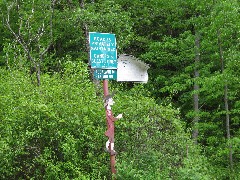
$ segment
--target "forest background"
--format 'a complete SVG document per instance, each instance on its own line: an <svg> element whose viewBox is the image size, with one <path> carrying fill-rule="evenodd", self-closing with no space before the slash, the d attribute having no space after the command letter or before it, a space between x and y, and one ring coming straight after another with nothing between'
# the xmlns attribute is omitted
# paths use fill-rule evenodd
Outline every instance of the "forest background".
<svg viewBox="0 0 240 180"><path fill-rule="evenodd" d="M119 179L240 179L240 80L240 2L236 0L167 0L151 0L147 1L129 0L32 0L0 0L1 15L0 34L0 171L1 179L110 179L109 156L104 150L106 125L104 113L101 82L93 81L88 65L88 49L87 42L88 32L98 32L115 33L117 41L118 54L132 54L150 65L148 84L121 83L110 81L110 91L118 90L113 99L117 102L113 108L114 114L123 113L124 118L116 123L117 177Z"/></svg>

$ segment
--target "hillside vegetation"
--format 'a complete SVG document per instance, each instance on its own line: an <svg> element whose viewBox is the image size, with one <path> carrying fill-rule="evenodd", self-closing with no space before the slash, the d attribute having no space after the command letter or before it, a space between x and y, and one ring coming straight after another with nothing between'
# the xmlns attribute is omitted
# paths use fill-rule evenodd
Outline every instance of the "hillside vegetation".
<svg viewBox="0 0 240 180"><path fill-rule="evenodd" d="M195 0L151 0L147 1L131 0L67 0L37 0L33 1L15 0L2 0L0 4L1 15L0 34L0 82L0 179L111 179L109 164L109 154L104 151L106 123L103 101L102 82L93 80L89 64L88 32L114 33L116 37L118 54L130 54L150 65L148 84L139 84L109 81L110 92L117 91L114 99L113 114L123 113L123 119L116 122L115 148L118 153L116 157L117 179L240 179L240 133L239 129L240 103L239 65L240 49L240 4L238 0L199 1Z"/></svg>

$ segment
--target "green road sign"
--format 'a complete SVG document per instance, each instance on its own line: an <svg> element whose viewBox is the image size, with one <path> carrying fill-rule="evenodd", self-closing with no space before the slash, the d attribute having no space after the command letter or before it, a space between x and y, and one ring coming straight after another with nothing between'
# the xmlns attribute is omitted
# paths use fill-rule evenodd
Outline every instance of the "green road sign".
<svg viewBox="0 0 240 180"><path fill-rule="evenodd" d="M115 34L104 33L90 32L89 33L89 37L90 55L90 62L91 68L102 69L117 69L117 58L116 41Z"/></svg>
<svg viewBox="0 0 240 180"><path fill-rule="evenodd" d="M117 69L95 69L94 72L94 78L98 80L108 79L109 80L116 80L117 78Z"/></svg>

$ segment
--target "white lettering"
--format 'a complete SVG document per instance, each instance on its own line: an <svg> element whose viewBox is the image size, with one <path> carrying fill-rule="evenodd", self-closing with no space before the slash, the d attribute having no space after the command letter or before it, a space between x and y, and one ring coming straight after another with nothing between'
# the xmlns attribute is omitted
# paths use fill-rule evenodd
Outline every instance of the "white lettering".
<svg viewBox="0 0 240 180"><path fill-rule="evenodd" d="M100 48L96 47L91 47L91 50L98 50Z"/></svg>
<svg viewBox="0 0 240 180"><path fill-rule="evenodd" d="M99 50L104 51L106 51L106 48L104 47L99 47Z"/></svg>

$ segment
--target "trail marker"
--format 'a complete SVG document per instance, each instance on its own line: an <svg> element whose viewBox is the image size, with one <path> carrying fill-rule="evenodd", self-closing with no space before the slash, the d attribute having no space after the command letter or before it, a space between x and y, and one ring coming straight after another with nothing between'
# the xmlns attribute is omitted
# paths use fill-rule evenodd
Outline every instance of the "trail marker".
<svg viewBox="0 0 240 180"><path fill-rule="evenodd" d="M90 32L89 33L89 37L90 55L90 62L91 68L96 69L117 69L117 58L116 41L115 34L104 33Z"/></svg>
<svg viewBox="0 0 240 180"><path fill-rule="evenodd" d="M116 80L117 78L117 69L95 69L94 72L94 78L98 80L108 79L109 80Z"/></svg>
<svg viewBox="0 0 240 180"><path fill-rule="evenodd" d="M92 69L94 70L94 78L98 80L103 80L103 90L105 99L105 103L104 107L106 112L107 128L108 128L105 134L108 138L106 145L110 154L110 161L112 175L117 173L115 166L116 163L115 160L116 151L114 149L114 121L122 117L122 116L113 117L111 109L111 105L113 105L113 99L109 96L108 85L108 80L126 81L146 83L148 80L148 76L147 71L150 67L148 65L134 57L130 55L122 54L117 59L116 39L114 34L105 33L89 32L90 64Z"/></svg>

